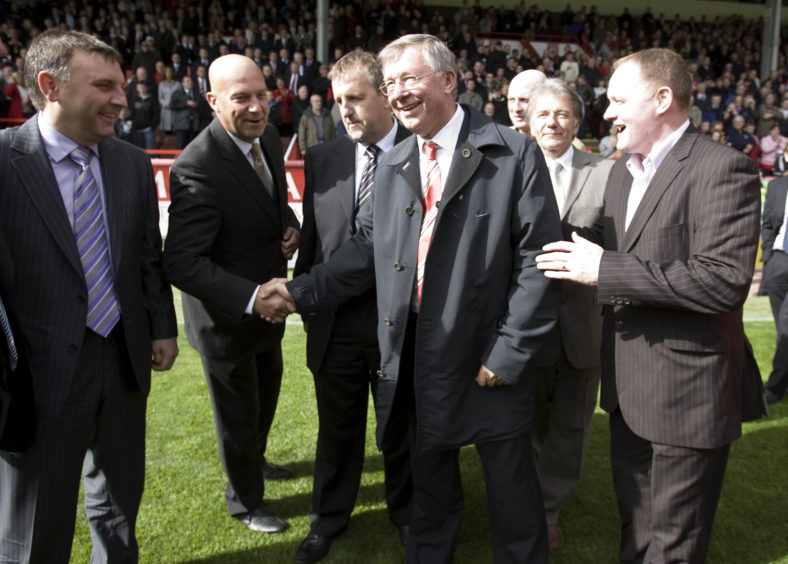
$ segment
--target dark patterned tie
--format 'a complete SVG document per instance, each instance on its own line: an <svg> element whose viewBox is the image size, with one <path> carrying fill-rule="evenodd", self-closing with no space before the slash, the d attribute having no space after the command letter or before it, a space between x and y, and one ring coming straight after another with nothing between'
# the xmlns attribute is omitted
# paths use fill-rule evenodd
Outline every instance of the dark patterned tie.
<svg viewBox="0 0 788 564"><path fill-rule="evenodd" d="M69 156L80 167L74 182L74 233L83 269L88 292L88 302L87 327L103 337L107 336L120 318L120 309L115 295L108 243L104 222L104 216L98 186L89 166L90 150L84 147L76 147Z"/></svg>
<svg viewBox="0 0 788 564"><path fill-rule="evenodd" d="M256 173L260 179L269 195L274 199L273 185L273 181L267 168L264 163L261 149L259 144L253 143L250 152L252 156L254 164L254 168Z"/></svg>
<svg viewBox="0 0 788 564"><path fill-rule="evenodd" d="M367 160L359 186L356 208L356 215L364 205L368 201L372 194L374 183L374 179L377 166L377 157L380 151L379 147L373 144L368 146L365 152Z"/></svg>
<svg viewBox="0 0 788 564"><path fill-rule="evenodd" d="M0 298L0 324L8 346L10 361L10 367L13 372L16 368L18 359L18 353L16 348L15 341L10 325L10 322L2 301Z"/></svg>

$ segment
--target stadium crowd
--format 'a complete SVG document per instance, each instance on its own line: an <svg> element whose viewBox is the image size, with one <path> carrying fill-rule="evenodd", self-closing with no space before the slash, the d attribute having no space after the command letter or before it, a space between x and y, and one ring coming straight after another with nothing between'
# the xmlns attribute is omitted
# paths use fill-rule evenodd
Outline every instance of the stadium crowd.
<svg viewBox="0 0 788 564"><path fill-rule="evenodd" d="M602 139L610 136L602 115L607 104L606 86L612 64L618 58L647 47L669 47L686 58L694 76L692 121L701 131L748 154L766 172L782 173L788 125L788 67L784 50L779 55L777 67L764 79L760 78L761 22L738 17L687 19L654 14L648 7L640 14L601 15L594 6L550 12L525 3L509 8L476 5L457 9L429 8L422 2L334 2L328 14L329 61L316 61L316 10L313 2L170 1L162 0L94 4L72 0L62 6L41 2L13 2L0 8L3 59L1 117L24 118L33 113L23 76L26 47L38 33L51 28L74 29L93 34L122 52L127 70L129 110L118 126L118 135L149 149L165 145L168 134L175 134L180 149L210 122L211 113L205 99L208 65L221 54L238 53L251 57L263 71L270 91L271 118L285 137L298 132L302 114L311 119L300 131L309 131L309 139L300 142L301 150L333 137L332 127L342 128L337 112L329 113L334 105L328 73L332 63L357 46L375 52L397 37L416 32L433 34L448 43L458 57L458 97L501 123L509 124L506 105L509 82L520 71L535 68L568 82L584 101L584 115L578 137ZM529 46L533 39L550 44L539 54ZM323 99L319 110L310 99L314 93ZM605 153L613 155L612 137L607 139ZM146 83L147 93L141 94L136 83ZM521 40L524 49L513 48Z"/></svg>

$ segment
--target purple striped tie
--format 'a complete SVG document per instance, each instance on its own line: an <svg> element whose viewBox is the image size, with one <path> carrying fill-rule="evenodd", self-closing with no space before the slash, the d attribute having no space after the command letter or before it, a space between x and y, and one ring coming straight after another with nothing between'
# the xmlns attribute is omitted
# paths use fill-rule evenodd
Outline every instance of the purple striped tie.
<svg viewBox="0 0 788 564"><path fill-rule="evenodd" d="M368 160L364 170L362 176L359 186L356 209L356 214L368 200L372 194L374 180L377 164L377 158L380 148L373 144L368 146L364 154Z"/></svg>
<svg viewBox="0 0 788 564"><path fill-rule="evenodd" d="M120 309L115 295L108 243L105 229L102 205L97 184L89 166L90 150L84 147L77 147L70 154L71 159L81 167L75 175L74 188L74 233L85 277L88 293L87 327L103 337L107 336L120 318Z"/></svg>
<svg viewBox="0 0 788 564"><path fill-rule="evenodd" d="M9 361L10 367L13 372L15 370L18 362L18 353L15 344L13 333L10 326L10 322L1 299L0 300L0 325L4 334L10 356Z"/></svg>

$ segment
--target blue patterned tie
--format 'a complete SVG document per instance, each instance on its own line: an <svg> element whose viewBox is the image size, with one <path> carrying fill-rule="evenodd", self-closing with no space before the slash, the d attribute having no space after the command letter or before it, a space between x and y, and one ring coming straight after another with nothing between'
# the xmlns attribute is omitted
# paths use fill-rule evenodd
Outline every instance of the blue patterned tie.
<svg viewBox="0 0 788 564"><path fill-rule="evenodd" d="M89 166L90 150L84 147L77 147L70 154L71 159L80 166L80 170L76 175L74 183L74 231L88 291L88 302L87 327L103 337L107 336L120 318L120 309L115 295L107 236L105 230L102 205L97 184Z"/></svg>
<svg viewBox="0 0 788 564"><path fill-rule="evenodd" d="M16 368L18 360L18 355L13 334L10 325L9 319L1 299L0 300L0 325L5 336L8 347L10 358L10 367L13 372Z"/></svg>
<svg viewBox="0 0 788 564"><path fill-rule="evenodd" d="M368 200L372 194L374 180L377 164L377 157L380 150L376 145L369 145L365 151L365 155L368 160L362 175L357 198L356 214Z"/></svg>

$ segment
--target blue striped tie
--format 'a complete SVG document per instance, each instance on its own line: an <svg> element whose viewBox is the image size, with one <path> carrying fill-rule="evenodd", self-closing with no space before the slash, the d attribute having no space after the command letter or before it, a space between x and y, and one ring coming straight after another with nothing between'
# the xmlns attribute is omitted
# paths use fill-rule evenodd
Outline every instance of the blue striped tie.
<svg viewBox="0 0 788 564"><path fill-rule="evenodd" d="M0 300L0 325L5 336L9 352L10 359L10 367L13 372L16 368L18 359L18 352L16 348L13 334L10 326L10 322L1 299Z"/></svg>
<svg viewBox="0 0 788 564"><path fill-rule="evenodd" d="M76 173L74 184L74 233L85 277L88 293L88 302L87 327L103 337L107 336L120 318L120 309L115 295L112 274L108 243L105 229L102 205L97 184L89 166L90 150L84 147L77 147L70 154L71 159L80 166L80 171Z"/></svg>

